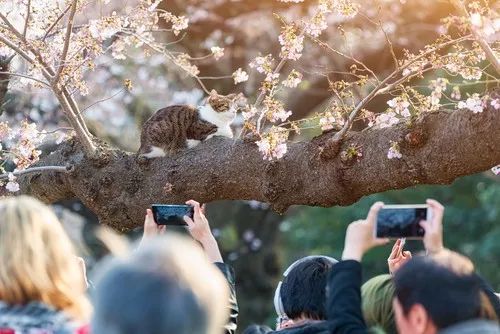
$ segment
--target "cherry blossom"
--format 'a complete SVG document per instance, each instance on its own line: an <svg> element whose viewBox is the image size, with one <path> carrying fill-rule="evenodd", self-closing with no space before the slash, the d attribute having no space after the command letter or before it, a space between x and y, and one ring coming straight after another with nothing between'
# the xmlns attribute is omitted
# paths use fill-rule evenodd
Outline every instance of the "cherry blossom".
<svg viewBox="0 0 500 334"><path fill-rule="evenodd" d="M483 112L484 108L483 101L477 93L475 93L465 101L460 101L457 106L460 109L468 109L474 113L479 113Z"/></svg>
<svg viewBox="0 0 500 334"><path fill-rule="evenodd" d="M260 73L272 73L273 69L272 68L273 60L272 55L269 54L265 56L260 56L256 57L253 61L249 63L250 68L254 68Z"/></svg>
<svg viewBox="0 0 500 334"><path fill-rule="evenodd" d="M319 122L322 131L327 131L333 129L335 124L336 125L342 126L345 124L345 120L339 112L333 112L329 111L331 112L326 112L323 117L320 118Z"/></svg>
<svg viewBox="0 0 500 334"><path fill-rule="evenodd" d="M390 159L401 159L402 157L402 153L401 155L399 145L398 143L394 141L390 141L391 146L390 147L387 154L387 158Z"/></svg>
<svg viewBox="0 0 500 334"><path fill-rule="evenodd" d="M218 47L219 46L214 46L210 49L216 61L217 60L218 60L224 56L224 48Z"/></svg>
<svg viewBox="0 0 500 334"><path fill-rule="evenodd" d="M249 78L248 73L243 70L240 68L238 68L232 75L235 84L236 84L247 81Z"/></svg>
<svg viewBox="0 0 500 334"><path fill-rule="evenodd" d="M11 192L16 192L20 190L20 186L19 185L16 181L17 178L15 177L13 173L8 173L8 178L9 182L6 185L6 189Z"/></svg>
<svg viewBox="0 0 500 334"><path fill-rule="evenodd" d="M298 60L302 55L304 39L304 35L297 35L297 29L293 26L288 25L283 28L282 32L279 37L279 42L281 46L281 50L280 57L292 60Z"/></svg>
<svg viewBox="0 0 500 334"><path fill-rule="evenodd" d="M492 107L496 110L500 110L500 99L498 98L491 100L490 104L491 104Z"/></svg>
<svg viewBox="0 0 500 334"><path fill-rule="evenodd" d="M394 110L395 113L400 115L404 117L409 117L411 116L410 112L408 108L410 105L409 101L404 97L397 97L388 101L387 102L387 103L392 110Z"/></svg>
<svg viewBox="0 0 500 334"><path fill-rule="evenodd" d="M461 95L460 88L458 86L454 86L451 94L451 98L456 100L460 100L461 99Z"/></svg>
<svg viewBox="0 0 500 334"><path fill-rule="evenodd" d="M286 80L282 82L283 86L291 88L294 88L298 86L302 80L303 75L299 72L294 69L293 69L288 76Z"/></svg>
<svg viewBox="0 0 500 334"><path fill-rule="evenodd" d="M277 159L281 159L285 155L287 151L287 146L286 141L288 136L288 132L282 128L276 127L272 127L269 132L258 141L256 143L260 152L263 154L264 159L269 160Z"/></svg>
<svg viewBox="0 0 500 334"><path fill-rule="evenodd" d="M377 116L375 120L375 124L382 128L390 127L394 125L399 123L399 120L394 112L390 111L390 112L383 113Z"/></svg>

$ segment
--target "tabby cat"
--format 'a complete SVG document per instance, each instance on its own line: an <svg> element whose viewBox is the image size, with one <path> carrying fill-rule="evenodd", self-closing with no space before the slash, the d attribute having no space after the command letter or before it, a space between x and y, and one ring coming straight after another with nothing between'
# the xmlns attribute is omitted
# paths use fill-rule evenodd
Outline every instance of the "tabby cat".
<svg viewBox="0 0 500 334"><path fill-rule="evenodd" d="M191 148L203 141L215 136L222 136L233 138L233 134L230 124L234 120L238 106L238 102L242 95L240 94L230 94L226 96L220 95L214 90L212 90L204 105L197 108L189 105L175 105L164 108L157 111L144 123L141 134L141 145L137 155L141 158L145 158L149 159L173 154L185 148Z"/></svg>

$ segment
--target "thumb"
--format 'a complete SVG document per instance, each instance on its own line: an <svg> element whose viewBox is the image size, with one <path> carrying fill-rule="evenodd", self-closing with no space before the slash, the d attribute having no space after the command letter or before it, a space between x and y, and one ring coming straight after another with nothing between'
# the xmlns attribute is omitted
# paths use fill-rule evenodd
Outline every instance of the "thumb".
<svg viewBox="0 0 500 334"><path fill-rule="evenodd" d="M404 251L403 254L404 258L409 259L413 258L412 257L412 255L410 251Z"/></svg>

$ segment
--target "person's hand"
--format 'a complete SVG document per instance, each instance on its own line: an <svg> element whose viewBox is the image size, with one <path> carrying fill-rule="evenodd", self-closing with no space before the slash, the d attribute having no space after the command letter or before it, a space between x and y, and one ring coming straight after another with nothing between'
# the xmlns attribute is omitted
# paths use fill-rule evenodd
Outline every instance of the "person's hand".
<svg viewBox="0 0 500 334"><path fill-rule="evenodd" d="M375 227L377 215L383 204L382 202L375 202L370 209L366 219L356 221L350 224L347 229L343 254L342 255L342 260L348 260L348 259L360 261L365 252L376 246L385 244L390 240L386 239L379 239L375 237L374 229Z"/></svg>
<svg viewBox="0 0 500 334"><path fill-rule="evenodd" d="M387 261L388 261L388 265L390 274L392 275L405 263L412 258L411 252L407 251L403 251L404 244L403 246L402 241L402 239L398 239L395 243L393 247L390 255Z"/></svg>
<svg viewBox="0 0 500 334"><path fill-rule="evenodd" d="M426 202L431 210L432 214L430 221L421 221L420 226L425 230L425 234L423 240L425 248L428 254L434 254L439 252L444 249L443 238L443 223L444 207L440 203L435 200L428 198Z"/></svg>
<svg viewBox="0 0 500 334"><path fill-rule="evenodd" d="M188 230L192 237L199 242L200 242L208 258L212 262L223 262L222 256L219 249L217 242L211 231L208 220L205 216L205 207L200 205L199 203L193 200L190 200L185 203L194 207L194 212L193 219L187 216L184 216L184 220L188 225Z"/></svg>
<svg viewBox="0 0 500 334"><path fill-rule="evenodd" d="M187 216L184 216L184 220L188 225L188 230L192 237L196 240L203 244L205 240L213 238L213 236L207 219L205 216L205 208L197 202L193 200L190 200L185 203L194 207L194 212L193 219Z"/></svg>
<svg viewBox="0 0 500 334"><path fill-rule="evenodd" d="M164 225L160 225L156 224L152 211L149 209L147 209L145 219L144 226L144 230L142 240L149 238L154 237L161 234L164 234L166 230L166 226Z"/></svg>

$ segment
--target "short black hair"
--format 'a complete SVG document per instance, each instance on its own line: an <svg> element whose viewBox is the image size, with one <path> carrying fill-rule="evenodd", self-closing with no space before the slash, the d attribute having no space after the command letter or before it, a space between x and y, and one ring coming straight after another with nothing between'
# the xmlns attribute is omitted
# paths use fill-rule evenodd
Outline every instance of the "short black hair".
<svg viewBox="0 0 500 334"><path fill-rule="evenodd" d="M280 290L280 294L284 310L287 316L291 319L295 319L301 316L305 316L311 319L322 320L326 319L325 302L326 302L325 291L328 279L333 263L325 258L317 257L302 262L295 266L284 279Z"/></svg>
<svg viewBox="0 0 500 334"><path fill-rule="evenodd" d="M428 257L415 257L398 270L394 276L395 292L396 297L401 305L404 313L408 314L413 305L418 304L422 305L438 329L442 329L457 323L480 317L481 304L480 299L480 284L474 273L466 274L458 274L440 264Z"/></svg>

